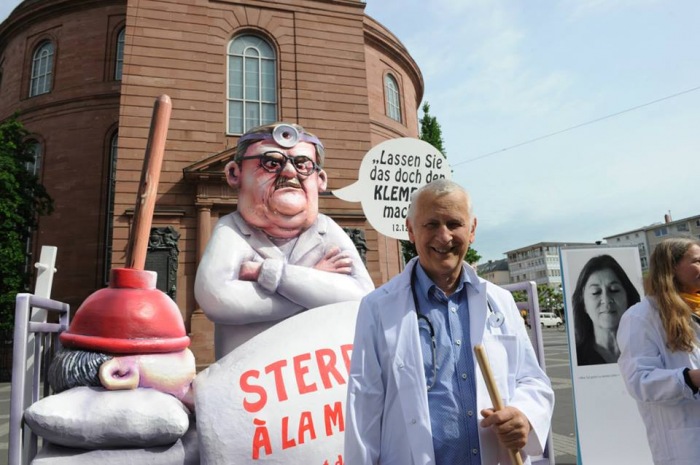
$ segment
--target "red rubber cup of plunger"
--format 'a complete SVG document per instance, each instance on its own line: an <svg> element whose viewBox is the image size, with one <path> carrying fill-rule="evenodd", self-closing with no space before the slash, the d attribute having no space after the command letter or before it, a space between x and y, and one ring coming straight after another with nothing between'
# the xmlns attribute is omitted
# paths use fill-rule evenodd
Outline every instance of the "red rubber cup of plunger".
<svg viewBox="0 0 700 465"><path fill-rule="evenodd" d="M157 281L157 274L155 271L143 270L139 270L127 268L115 268L110 271L109 288L130 289L155 289Z"/></svg>
<svg viewBox="0 0 700 465"><path fill-rule="evenodd" d="M78 309L67 331L63 332L59 337L63 347L115 354L167 353L183 350L189 346L190 340L186 333L180 310L170 297L155 288L157 276L156 272L124 268L111 270L110 283L109 288L101 289L90 295Z"/></svg>

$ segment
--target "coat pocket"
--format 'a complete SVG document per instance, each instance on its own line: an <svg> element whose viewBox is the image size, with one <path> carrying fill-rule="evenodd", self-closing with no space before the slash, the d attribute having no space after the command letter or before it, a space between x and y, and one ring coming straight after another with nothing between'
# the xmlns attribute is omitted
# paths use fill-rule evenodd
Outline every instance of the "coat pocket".
<svg viewBox="0 0 700 465"><path fill-rule="evenodd" d="M700 428L682 428L667 431L668 448L669 456L675 460L698 460L698 449L700 442Z"/></svg>

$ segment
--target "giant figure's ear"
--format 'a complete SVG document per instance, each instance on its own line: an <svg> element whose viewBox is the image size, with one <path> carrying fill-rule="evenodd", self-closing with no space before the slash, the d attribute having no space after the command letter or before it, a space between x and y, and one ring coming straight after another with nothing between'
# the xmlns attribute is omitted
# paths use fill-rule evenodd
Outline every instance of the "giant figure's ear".
<svg viewBox="0 0 700 465"><path fill-rule="evenodd" d="M319 192L323 192L326 190L327 186L327 176L326 171L322 170L318 172L318 180L319 178L318 188Z"/></svg>
<svg viewBox="0 0 700 465"><path fill-rule="evenodd" d="M126 390L135 389L139 386L140 377L139 368L135 362L134 357L115 357L101 364L99 371L99 376L102 386L108 390Z"/></svg>
<svg viewBox="0 0 700 465"><path fill-rule="evenodd" d="M226 164L224 171L228 185L235 189L239 188L241 176L241 172L239 164L234 161L230 161L230 162Z"/></svg>

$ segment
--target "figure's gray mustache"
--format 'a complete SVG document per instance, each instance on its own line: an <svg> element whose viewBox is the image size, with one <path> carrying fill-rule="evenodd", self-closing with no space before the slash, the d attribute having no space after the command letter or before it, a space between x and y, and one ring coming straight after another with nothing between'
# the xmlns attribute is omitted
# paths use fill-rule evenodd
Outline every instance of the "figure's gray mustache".
<svg viewBox="0 0 700 465"><path fill-rule="evenodd" d="M299 180L295 177L296 178L283 178L279 177L275 183L275 187L276 189L288 187L291 188L301 188L301 184Z"/></svg>

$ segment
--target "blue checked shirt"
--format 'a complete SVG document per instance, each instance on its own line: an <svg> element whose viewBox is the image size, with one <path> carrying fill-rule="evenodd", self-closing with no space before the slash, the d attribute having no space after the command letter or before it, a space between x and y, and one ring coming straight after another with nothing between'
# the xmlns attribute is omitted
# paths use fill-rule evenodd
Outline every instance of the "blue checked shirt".
<svg viewBox="0 0 700 465"><path fill-rule="evenodd" d="M422 317L418 323L427 387L434 382L434 386L428 391L428 403L436 465L481 465L476 406L476 389L474 359L471 348L467 293L467 286L471 286L467 274L463 271L457 288L453 294L448 296L431 281L421 266L417 263L416 281L419 312L428 317L435 331L437 367L433 367L433 354L428 325Z"/></svg>

